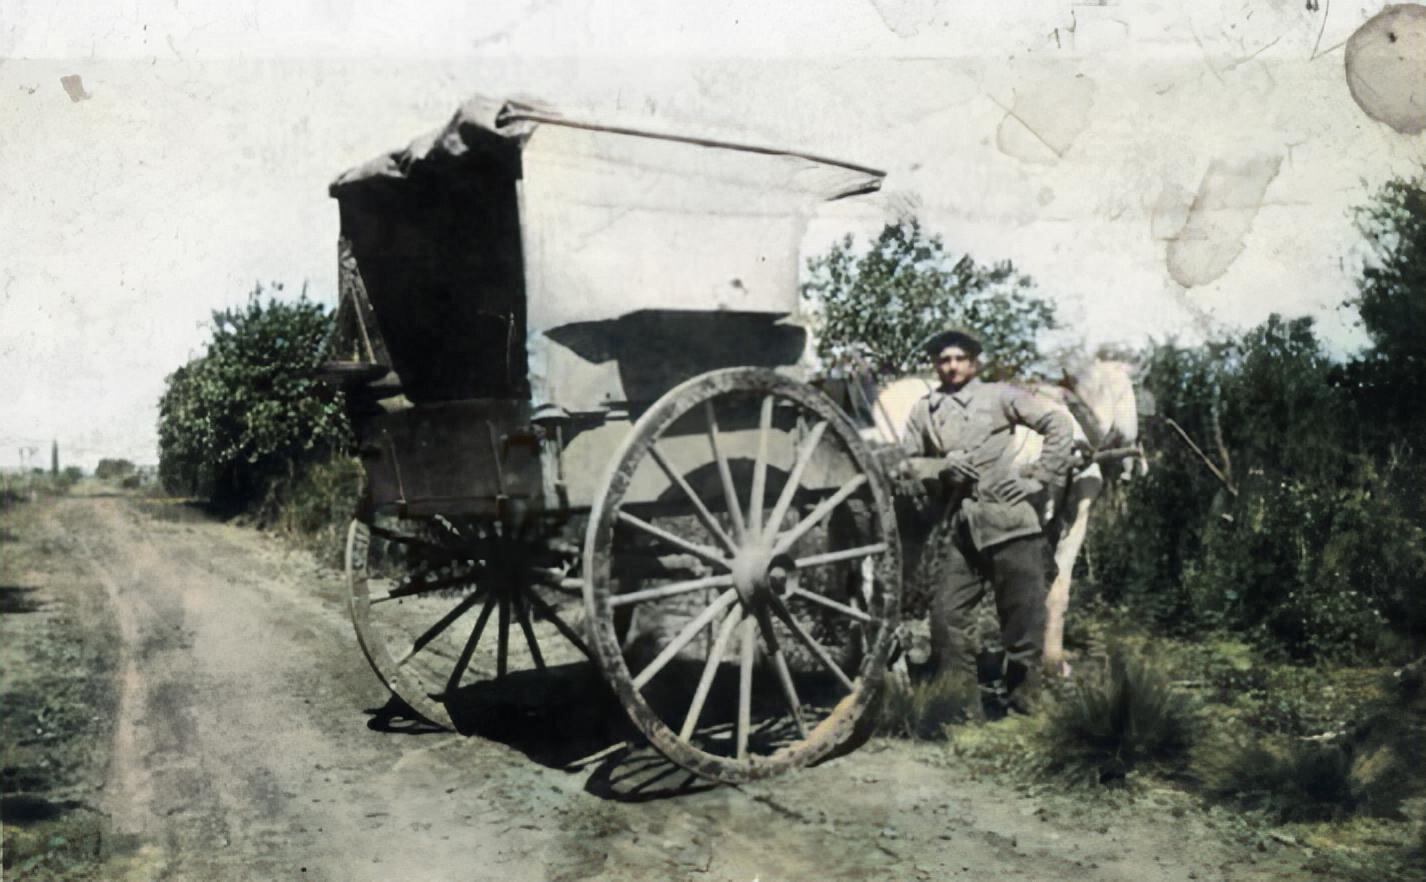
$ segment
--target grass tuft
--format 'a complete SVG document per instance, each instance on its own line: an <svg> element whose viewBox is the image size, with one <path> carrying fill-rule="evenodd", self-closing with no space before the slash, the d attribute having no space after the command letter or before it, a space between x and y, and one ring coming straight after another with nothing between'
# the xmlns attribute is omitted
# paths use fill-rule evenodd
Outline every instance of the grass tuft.
<svg viewBox="0 0 1426 882"><path fill-rule="evenodd" d="M1348 817L1357 807L1359 799L1354 787L1352 756L1342 746L1283 737L1217 745L1213 752L1195 759L1207 792L1216 797L1233 801L1243 807L1267 812L1281 822L1307 822L1337 820Z"/></svg>
<svg viewBox="0 0 1426 882"><path fill-rule="evenodd" d="M894 737L922 740L945 740L947 725L968 722L973 703L980 701L976 686L964 678L944 674L931 680L913 683L903 675L889 675L883 688L877 733Z"/></svg>
<svg viewBox="0 0 1426 882"><path fill-rule="evenodd" d="M1164 670L1121 650L1113 650L1105 671L1090 675L1049 705L1043 733L1044 749L1050 771L1101 784L1121 782L1131 770L1146 768L1173 775L1184 767L1198 734L1201 720L1195 704L1174 688Z"/></svg>

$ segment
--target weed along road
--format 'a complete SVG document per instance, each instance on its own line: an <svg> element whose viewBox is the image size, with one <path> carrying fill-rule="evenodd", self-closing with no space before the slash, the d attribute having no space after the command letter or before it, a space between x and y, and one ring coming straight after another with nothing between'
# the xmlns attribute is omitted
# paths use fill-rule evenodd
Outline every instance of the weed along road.
<svg viewBox="0 0 1426 882"><path fill-rule="evenodd" d="M694 783L647 751L618 752L570 771L564 766L625 730L587 671L571 670L569 688L547 690L540 701L516 695L472 736L433 731L392 714L386 692L366 666L347 617L340 575L267 534L212 520L186 506L121 496L75 495L15 505L0 513L7 544L5 584L26 587L37 608L73 611L67 618L20 611L4 618L6 713L24 719L47 699L30 687L64 671L41 670L52 642L111 640L84 677L106 685L87 731L61 731L46 750L86 757L72 766L95 769L93 781L68 780L57 804L99 819L102 844L79 878L202 880L472 880L675 879L738 880L987 879L1188 880L1283 878L1294 858L1291 848L1242 841L1218 817L1165 790L1088 796L1021 784L934 744L879 738L848 757L740 789ZM13 767L40 765L35 746L12 741L6 728L7 828L60 822L17 814ZM42 797L45 783L24 784Z"/></svg>

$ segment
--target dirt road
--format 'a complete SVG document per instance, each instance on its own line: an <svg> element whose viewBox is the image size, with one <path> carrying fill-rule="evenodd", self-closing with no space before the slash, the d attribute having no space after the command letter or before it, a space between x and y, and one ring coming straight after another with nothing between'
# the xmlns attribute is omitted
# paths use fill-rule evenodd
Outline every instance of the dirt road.
<svg viewBox="0 0 1426 882"><path fill-rule="evenodd" d="M113 629L116 649L92 676L111 683L114 700L94 704L109 744L97 744L102 779L78 799L109 818L99 878L198 880L515 880L638 879L762 880L963 879L1190 880L1283 878L1285 854L1261 853L1220 830L1214 818L1167 792L1114 800L1070 794L1026 795L1001 778L978 777L941 746L878 739L849 756L770 783L743 788L691 786L647 753L623 754L572 773L559 767L617 729L597 688L581 689L571 705L526 708L493 738L429 732L388 714L386 695L359 653L345 611L339 576L256 531L212 522L181 506L158 506L121 497L74 497L34 503L7 514L10 542L44 544L49 551L24 578L49 600L81 611L88 627ZM29 626L30 616L6 616L7 635ZM13 682L25 660L11 660L5 677Z"/></svg>

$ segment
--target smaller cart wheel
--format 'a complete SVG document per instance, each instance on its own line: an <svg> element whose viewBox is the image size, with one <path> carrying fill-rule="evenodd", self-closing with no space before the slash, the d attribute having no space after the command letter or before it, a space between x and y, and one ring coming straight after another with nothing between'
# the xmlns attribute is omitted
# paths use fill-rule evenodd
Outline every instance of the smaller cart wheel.
<svg viewBox="0 0 1426 882"><path fill-rule="evenodd" d="M899 542L888 483L850 422L821 393L767 369L731 369L702 375L670 391L639 419L612 461L603 496L592 507L585 548L585 594L598 660L634 723L661 753L699 776L731 783L747 782L825 759L863 735L884 673L897 621L901 572ZM617 613L635 609L634 635L622 641L614 624Z"/></svg>
<svg viewBox="0 0 1426 882"><path fill-rule="evenodd" d="M346 547L346 569L351 615L362 650L383 684L422 718L443 728L460 729L452 715L454 700L465 690L499 682L516 670L544 667L589 654L579 633L556 608L559 598L554 590L538 590L510 565L510 544L497 541L478 524L454 524L440 517L422 523L418 529L375 525L370 517L360 516L349 525ZM374 542L385 550L378 565L372 566ZM573 646L581 655L575 657L568 647Z"/></svg>

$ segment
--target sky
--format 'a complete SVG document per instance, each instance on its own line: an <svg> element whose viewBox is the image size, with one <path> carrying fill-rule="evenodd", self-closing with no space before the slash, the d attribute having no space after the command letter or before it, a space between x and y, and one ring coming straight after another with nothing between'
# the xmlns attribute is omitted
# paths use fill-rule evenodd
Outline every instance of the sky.
<svg viewBox="0 0 1426 882"><path fill-rule="evenodd" d="M372 0L122 0L99 12L73 0L0 0L0 377L0 468L18 465L28 446L43 465L56 438L64 461L90 467L103 455L156 462L156 405L166 374L201 352L211 311L242 303L257 282L335 303L337 215L325 187L339 173L443 123L470 94L532 97L570 112L813 152L887 170L881 195L831 204L810 224L802 249L810 257L842 234L872 235L883 223L913 214L957 251L983 261L1013 259L1058 306L1067 338L1135 344L1173 336L1188 340L1257 323L1273 312L1315 315L1333 350L1346 354L1363 342L1340 306L1366 253L1352 214L1388 178L1418 173L1426 156L1426 135L1400 132L1367 113L1348 88L1346 42L1383 4L1292 0L1201 0L1197 2L856 0L696 3L547 0L397 4Z"/></svg>

